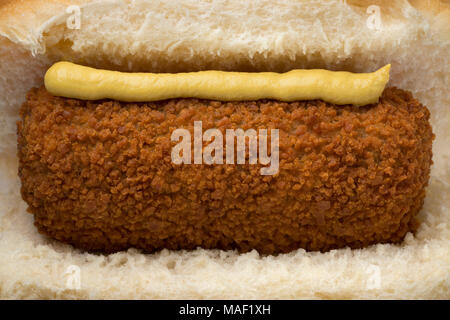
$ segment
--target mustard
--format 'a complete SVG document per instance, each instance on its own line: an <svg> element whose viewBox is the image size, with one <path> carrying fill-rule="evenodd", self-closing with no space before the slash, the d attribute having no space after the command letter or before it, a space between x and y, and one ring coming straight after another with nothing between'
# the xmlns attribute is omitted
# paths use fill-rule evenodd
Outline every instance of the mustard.
<svg viewBox="0 0 450 320"><path fill-rule="evenodd" d="M360 106L377 102L389 79L390 64L372 73L364 73L338 72L319 69L305 70L294 70L284 73L263 72L259 73L230 72L218 71L203 71L187 73L129 73L96 69L67 62L58 62L49 68L45 76L45 87L53 95L87 100L110 99L132 102L154 101L175 98L195 98L228 101L271 99L283 101L310 100L319 99L336 104L351 104Z"/></svg>

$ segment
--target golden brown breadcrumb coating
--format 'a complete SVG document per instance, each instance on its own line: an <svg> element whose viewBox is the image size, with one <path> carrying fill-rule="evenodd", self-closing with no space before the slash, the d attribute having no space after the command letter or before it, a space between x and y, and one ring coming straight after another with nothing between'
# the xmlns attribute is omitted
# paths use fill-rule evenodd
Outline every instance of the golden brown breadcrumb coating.
<svg viewBox="0 0 450 320"><path fill-rule="evenodd" d="M338 106L320 101L302 101L289 103L267 100L244 102L223 102L192 99L181 99L144 103L127 103L115 101L83 101L52 96L43 88L31 90L21 109L21 120L18 124L19 175L22 182L22 195L35 217L35 224L41 233L86 250L110 252L135 247L150 252L164 248L173 249L215 248L236 249L243 252L255 249L264 254L284 253L299 248L322 251L348 246L358 249L375 243L398 242L416 227L415 216L422 206L431 165L433 135L429 122L429 111L407 92L396 88L386 88L378 104L362 107ZM173 164L171 160L171 132L177 128L185 128L193 132L193 123L198 120L203 120L203 129L218 128L223 132L228 128L278 128L280 137L280 161L278 174L271 176L260 175L261 165L201 165Z"/></svg>

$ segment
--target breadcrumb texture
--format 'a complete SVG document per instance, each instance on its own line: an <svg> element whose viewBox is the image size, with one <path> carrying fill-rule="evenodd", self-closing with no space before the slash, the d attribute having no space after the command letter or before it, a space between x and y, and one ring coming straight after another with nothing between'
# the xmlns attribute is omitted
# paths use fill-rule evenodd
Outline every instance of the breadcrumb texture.
<svg viewBox="0 0 450 320"><path fill-rule="evenodd" d="M31 91L21 110L22 122L18 123L19 172L22 184L22 195L35 217L35 224L42 233L85 250L111 252L136 247L150 253L162 249L238 249L241 253L254 249L263 254L286 253L299 248L324 251L344 247L360 248L379 242L400 242L415 226L415 216L422 206L430 171L433 135L429 121L429 111L407 92L393 88L386 89L378 104L362 107L338 106L320 101L286 103L275 101L224 102L189 99L176 99L150 103L123 103L116 101L93 102L54 97L42 87ZM225 129L277 128L279 132L279 172L273 176L260 176L260 165L224 165L175 165L171 158L171 151L177 142L171 142L171 133L177 128L187 128L194 138L193 121L202 121L203 131L217 127L225 137Z"/></svg>
<svg viewBox="0 0 450 320"><path fill-rule="evenodd" d="M448 139L450 128L450 97L448 91L450 68L450 29L448 3L443 1L337 1L207 0L149 1L111 1L13 0L0 3L0 287L0 297L7 298L310 298L316 299L389 298L450 298L450 150ZM276 256L262 256L254 251L242 254L233 251L213 250L175 251L163 250L154 254L145 254L135 249L108 255L96 255L76 250L39 234L33 224L33 215L26 213L27 204L21 200L18 170L16 122L27 92L34 86L40 86L45 71L51 63L64 59L91 66L133 71L187 71L213 69L244 71L285 71L295 68L322 68L360 72L371 72L388 63L392 64L390 85L408 90L430 110L430 121L436 137L433 143L433 163L423 209L416 215L420 224L414 236L409 232L400 245L380 244L361 249L339 249L323 253L298 250ZM79 4L81 8L81 29L68 29L65 20L72 15L66 11L68 4ZM381 28L375 30L366 24L373 11L372 4L380 7ZM74 266L80 269L80 289L73 289L67 284Z"/></svg>

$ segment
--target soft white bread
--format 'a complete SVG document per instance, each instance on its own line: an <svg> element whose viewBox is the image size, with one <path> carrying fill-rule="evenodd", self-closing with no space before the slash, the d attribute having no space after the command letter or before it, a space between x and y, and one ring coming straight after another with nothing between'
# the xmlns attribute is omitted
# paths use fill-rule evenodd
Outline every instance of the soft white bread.
<svg viewBox="0 0 450 320"><path fill-rule="evenodd" d="M362 298L450 298L450 150L448 139L450 128L450 98L448 89L450 70L450 5L441 1L359 1L354 4L343 1L256 0L214 0L144 1L120 0L102 1L28 0L24 1L0 1L0 297L5 298ZM31 86L41 86L44 72L51 63L59 60L69 60L96 67L135 71L188 71L204 69L271 71L319 67L335 70L372 71L388 63L392 63L391 84L409 90L430 109L436 139L434 145L434 165L424 207L419 216L421 226L415 236L409 234L401 245L378 245L360 250L341 249L325 253L298 251L283 255L262 257L255 252L240 255L235 252L198 250L191 252L162 252L150 255L133 250L110 255L95 255L82 252L39 235L20 195L20 183L17 176L16 123L19 107ZM74 3L81 6L81 29L71 29L65 24L74 14L65 10ZM70 285L77 268L80 272L80 288ZM381 26L376 21L377 6L380 8Z"/></svg>

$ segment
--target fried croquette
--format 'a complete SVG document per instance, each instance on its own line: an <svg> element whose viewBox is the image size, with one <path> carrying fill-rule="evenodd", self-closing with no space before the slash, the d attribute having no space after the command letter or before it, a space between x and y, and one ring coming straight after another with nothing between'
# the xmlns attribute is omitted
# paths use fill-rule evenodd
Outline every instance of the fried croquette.
<svg viewBox="0 0 450 320"><path fill-rule="evenodd" d="M430 112L406 91L392 87L386 89L377 104L360 107L335 105L318 100L311 101L283 102L268 100L241 102L226 102L191 99L176 99L145 103L126 103L112 100L86 101L51 96L44 88L30 90L20 112L21 119L18 123L19 174L22 184L21 193L35 219L35 225L42 234L89 251L113 252L133 247L152 252L165 248L173 250L202 248L235 249L244 252L255 249L264 254L286 253L299 248L324 251L343 247L360 248L377 243L397 243L417 227L415 216L422 207L432 161L432 141L434 137L429 121ZM274 175L260 175L261 164L174 164L171 159L171 133L178 128L187 128L192 134L194 121L202 121L203 129L274 128L279 129L279 172Z"/></svg>

